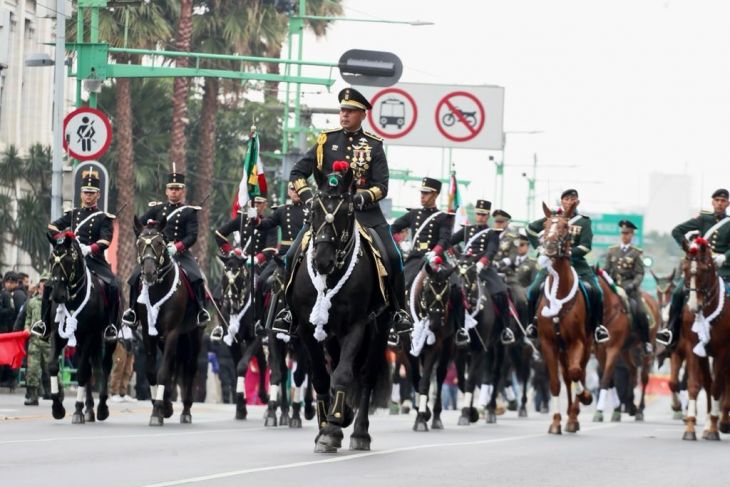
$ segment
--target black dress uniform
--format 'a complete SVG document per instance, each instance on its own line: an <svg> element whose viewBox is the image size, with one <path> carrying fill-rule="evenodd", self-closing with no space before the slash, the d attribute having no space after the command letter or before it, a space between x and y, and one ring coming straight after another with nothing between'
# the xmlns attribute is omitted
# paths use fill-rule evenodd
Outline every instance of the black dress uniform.
<svg viewBox="0 0 730 487"><path fill-rule="evenodd" d="M112 305L109 320L109 324L117 325L120 295L119 294L120 286L118 281L105 257L105 250L110 246L114 232L113 223L115 216L100 210L97 206L76 208L67 212L60 218L48 225L48 230L51 237L70 228L75 233L79 243L89 247L85 260L89 270L104 282ZM100 191L100 181L94 172L90 171L83 174L81 191ZM50 291L50 285L45 287Z"/></svg>
<svg viewBox="0 0 730 487"><path fill-rule="evenodd" d="M162 232L166 242L174 245L177 251L172 257L183 269L190 283L196 298L199 311L198 316L198 323L202 325L210 319L206 309L206 295L204 278L196 260L189 249L196 243L198 236L198 211L202 208L198 206L188 205L182 202L175 203L169 202L150 202L147 210L139 220L144 224L151 220L158 221L167 220ZM138 264L128 282L130 286L130 308L126 310L122 320L129 324L137 320L133 310L138 296L140 271ZM174 170L168 176L167 188L185 188L185 174L178 173Z"/></svg>
<svg viewBox="0 0 730 487"><path fill-rule="evenodd" d="M724 262L717 269L717 274L725 280L726 285L730 283L730 218L725 212L719 213L702 211L699 215L676 226L671 233L676 242L681 246L684 240L692 234L707 239L715 256L724 255ZM678 337L680 321L677 319L684 304L684 286L681 281L674 291L670 308L670 315L667 329L657 332L657 342L673 345ZM720 198L729 199L730 194L727 189L718 189L712 194L712 198ZM672 330L671 334L666 330Z"/></svg>
<svg viewBox="0 0 730 487"><path fill-rule="evenodd" d="M356 217L360 224L375 230L385 246L390 264L389 283L396 301L396 328L401 332L408 332L413 328L407 313L403 311L405 304L405 290L402 260L378 202L386 196L388 191L389 169L381 138L359 128L352 132L339 128L321 132L316 143L294 166L290 174L290 180L305 205L314 197L307 180L316 169L325 174L331 173L334 161L346 161L353 172L357 193L354 200L356 204ZM338 95L341 108L367 110L373 108L362 94L351 88L345 88ZM294 250L298 245L300 238L296 240ZM292 256L291 252L287 257L288 262Z"/></svg>
<svg viewBox="0 0 730 487"><path fill-rule="evenodd" d="M440 212L435 206L430 208L409 209L407 213L395 220L391 226L391 231L394 235L408 228L411 232L411 244L404 266L405 282L407 286L411 285L420 268L427 253L432 252L436 255L441 255L444 250L448 248L453 224L452 215L445 212ZM422 179L421 192L440 192L442 184L439 180L426 177Z"/></svg>

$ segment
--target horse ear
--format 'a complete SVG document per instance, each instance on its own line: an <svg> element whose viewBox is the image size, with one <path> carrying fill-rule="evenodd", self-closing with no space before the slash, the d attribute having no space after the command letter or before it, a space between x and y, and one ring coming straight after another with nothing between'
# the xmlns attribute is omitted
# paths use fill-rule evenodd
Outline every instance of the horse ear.
<svg viewBox="0 0 730 487"><path fill-rule="evenodd" d="M542 205L543 211L546 219L547 218L551 218L552 216L552 212L545 202L543 202Z"/></svg>
<svg viewBox="0 0 730 487"><path fill-rule="evenodd" d="M139 219L135 214L133 218L135 235L137 238L141 234L143 227L143 226Z"/></svg>
<svg viewBox="0 0 730 487"><path fill-rule="evenodd" d="M654 280L658 282L659 280L659 279L655 273L652 269L650 269L650 273L654 279Z"/></svg>
<svg viewBox="0 0 730 487"><path fill-rule="evenodd" d="M677 271L676 267L674 268L673 268L671 273L670 276L670 282L673 282L675 278L676 272Z"/></svg>

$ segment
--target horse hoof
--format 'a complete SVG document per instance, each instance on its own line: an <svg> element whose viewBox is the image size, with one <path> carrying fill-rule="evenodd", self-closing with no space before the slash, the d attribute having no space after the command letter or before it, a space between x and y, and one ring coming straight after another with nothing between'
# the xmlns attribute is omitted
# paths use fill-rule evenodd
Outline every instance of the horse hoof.
<svg viewBox="0 0 730 487"><path fill-rule="evenodd" d="M320 434L316 440L316 444L332 448L336 451L337 449L341 448L342 439L341 432L340 435L324 434Z"/></svg>
<svg viewBox="0 0 730 487"><path fill-rule="evenodd" d="M580 429L580 425L578 421L569 421L566 425L566 432L571 433L577 433Z"/></svg>
<svg viewBox="0 0 730 487"><path fill-rule="evenodd" d="M720 441L720 439L719 432L715 431L707 431L703 432L703 439L710 441Z"/></svg>
<svg viewBox="0 0 730 487"><path fill-rule="evenodd" d="M518 404L516 400L510 400L512 401L508 401L507 410L512 411L517 411L518 407Z"/></svg>
<svg viewBox="0 0 730 487"><path fill-rule="evenodd" d="M84 415L80 412L75 412L72 417L72 424L84 424L85 420Z"/></svg>
<svg viewBox="0 0 730 487"><path fill-rule="evenodd" d="M168 419L173 415L174 411L173 407L172 402L166 401L163 405L163 410L164 414L163 415L165 419Z"/></svg>
<svg viewBox="0 0 730 487"><path fill-rule="evenodd" d="M560 435L562 434L561 428L561 424L551 424L548 431L549 434Z"/></svg>
<svg viewBox="0 0 730 487"><path fill-rule="evenodd" d="M418 432L428 432L429 430L428 426L426 421L420 418L420 415L416 417L416 420L413 427L413 431Z"/></svg>
<svg viewBox="0 0 730 487"><path fill-rule="evenodd" d="M518 413L518 417L521 418L527 418L528 416L527 409L523 406L521 406Z"/></svg>
<svg viewBox="0 0 730 487"><path fill-rule="evenodd" d="M335 453L337 452L337 448L331 447L331 446L318 443L315 444L314 452L317 453Z"/></svg>
<svg viewBox="0 0 730 487"><path fill-rule="evenodd" d="M619 411L613 411L611 418L611 422L620 422L621 420L621 412Z"/></svg>
<svg viewBox="0 0 730 487"><path fill-rule="evenodd" d="M54 419L59 420L64 418L66 413L64 408L61 402L56 399L55 399L52 406L52 414L54 418Z"/></svg>
<svg viewBox="0 0 730 487"><path fill-rule="evenodd" d="M370 451L370 440L366 438L350 436L350 444L349 449L355 451Z"/></svg>
<svg viewBox="0 0 730 487"><path fill-rule="evenodd" d="M436 418L434 417L432 421L431 428L431 429L438 430L443 430L444 428L442 420L440 418Z"/></svg>
<svg viewBox="0 0 730 487"><path fill-rule="evenodd" d="M730 433L730 423L720 423L719 426L719 431L724 434L726 434Z"/></svg>
<svg viewBox="0 0 730 487"><path fill-rule="evenodd" d="M467 426L471 424L471 422L469 417L464 415L461 415L458 420L458 426Z"/></svg>
<svg viewBox="0 0 730 487"><path fill-rule="evenodd" d="M192 422L192 417L190 413L182 413L180 416L180 423L183 424L191 424Z"/></svg>
<svg viewBox="0 0 730 487"><path fill-rule="evenodd" d="M316 413L314 406L311 402L305 402L304 409L304 416L306 420L311 420L315 417Z"/></svg>
<svg viewBox="0 0 730 487"><path fill-rule="evenodd" d="M593 398L592 394L588 391L584 390L581 394L577 395L577 399L578 399L580 403L586 406L590 405L592 402Z"/></svg>
<svg viewBox="0 0 730 487"><path fill-rule="evenodd" d="M688 431L684 432L682 439L684 440L691 441L695 441L697 440L696 433L694 432L686 432Z"/></svg>
<svg viewBox="0 0 730 487"><path fill-rule="evenodd" d="M601 411L596 411L593 416L593 422L603 422L604 420L603 412Z"/></svg>
<svg viewBox="0 0 730 487"><path fill-rule="evenodd" d="M103 421L107 419L109 416L109 409L106 403L100 403L97 408L97 413L96 411L97 418L99 421Z"/></svg>
<svg viewBox="0 0 730 487"><path fill-rule="evenodd" d="M400 412L405 415L409 414L409 413L411 409L409 406L405 405L403 405Z"/></svg>
<svg viewBox="0 0 730 487"><path fill-rule="evenodd" d="M496 424L497 420L497 416L495 412L493 411L487 411L485 420L486 424Z"/></svg>
<svg viewBox="0 0 730 487"><path fill-rule="evenodd" d="M163 426L164 422L164 419L160 416L154 416L154 415L150 417L149 426Z"/></svg>
<svg viewBox="0 0 730 487"><path fill-rule="evenodd" d="M246 408L238 408L237 406L235 413L235 419L238 420L245 420L247 417L247 412Z"/></svg>
<svg viewBox="0 0 730 487"><path fill-rule="evenodd" d="M294 428L298 429L302 428L302 422L301 418L297 417L292 417L289 423L289 428Z"/></svg>
<svg viewBox="0 0 730 487"><path fill-rule="evenodd" d="M288 413L283 413L280 415L279 422L279 426L288 426L290 423L290 419L288 415Z"/></svg>
<svg viewBox="0 0 730 487"><path fill-rule="evenodd" d="M268 414L268 412L265 418L265 427L276 427L277 425L277 419L275 413Z"/></svg>
<svg viewBox="0 0 730 487"><path fill-rule="evenodd" d="M643 422L644 420L644 413L641 411L637 411L635 417L635 421L639 422Z"/></svg>
<svg viewBox="0 0 730 487"><path fill-rule="evenodd" d="M676 420L683 420L684 418L683 412L681 411L675 411L673 414L673 419Z"/></svg>
<svg viewBox="0 0 730 487"><path fill-rule="evenodd" d="M85 423L86 422L95 422L96 418L95 414L93 409L87 409L84 414Z"/></svg>

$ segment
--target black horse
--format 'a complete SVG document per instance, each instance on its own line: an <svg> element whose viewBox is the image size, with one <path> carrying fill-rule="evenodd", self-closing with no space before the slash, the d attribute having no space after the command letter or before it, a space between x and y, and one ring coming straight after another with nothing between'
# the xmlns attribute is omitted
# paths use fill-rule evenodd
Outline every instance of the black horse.
<svg viewBox="0 0 730 487"><path fill-rule="evenodd" d="M319 190L312 202L310 237L303 239L303 259L296 267L287 291L293 317L299 325L299 335L309 354L313 383L317 396L317 410L319 433L315 440L315 452L337 452L343 437L342 429L354 422L354 430L350 438L350 450L370 450L368 411L370 407L386 407L390 389L390 380L386 354L389 318L379 284L378 269L366 241L370 237L356 222L353 201L354 188L352 171L334 172L326 176L316 169L314 173ZM330 357L331 376L328 371L324 348Z"/></svg>
<svg viewBox="0 0 730 487"><path fill-rule="evenodd" d="M49 305L53 318L51 328L51 345L49 371L51 382L52 414L55 419L62 419L65 415L59 383L59 358L65 346L75 346L78 359L77 379L78 387L72 423L79 424L95 421L93 396L90 381L94 367L101 363L101 377L96 377L100 392L96 418L102 421L109 417L107 384L112 365L112 355L117 342L104 340L104 331L113 306L105 295L102 281L91 273L85 262L78 242L72 232L68 231L58 240L48 237L53 247L50 258ZM83 411L85 401L87 408Z"/></svg>
<svg viewBox="0 0 730 487"><path fill-rule="evenodd" d="M171 394L174 387L180 384L183 406L180 423L192 423L191 408L193 401L193 383L197 370L197 360L202 344L202 330L196 323L197 308L192 290L182 269L168 253L166 241L162 233L167 221L148 222L144 227L135 216L136 250L137 260L141 268L141 285L140 300L133 304L141 324L145 353L147 378L150 386L153 409L150 420L150 426L163 426L165 418L170 418L173 413ZM162 352L162 359L158 368L158 350Z"/></svg>
<svg viewBox="0 0 730 487"><path fill-rule="evenodd" d="M263 351L261 337L256 335L253 323L254 306L252 301L251 284L251 269L248 265L250 258L237 249L229 255L218 254L219 260L223 263L224 269L222 280L223 300L222 310L228 317L228 322L225 327L216 328L211 335L212 339L223 339L230 349L233 360L236 365L236 399L235 420L246 420L248 412L246 407L245 384L245 378L251 358L256 357L259 367L259 397L264 403L269 402L265 387L266 369L266 361Z"/></svg>
<svg viewBox="0 0 730 487"><path fill-rule="evenodd" d="M419 369L418 379L414 384L418 391L419 396L415 421L413 431L428 431L428 422L432 415L428 406L429 392L433 373L436 368L436 395L433 407L432 429L444 429L440 416L442 410L441 389L453 351L453 329L448 326L449 302L451 286L450 277L456 268L439 265L434 267L426 263L413 282L409 295L411 313L415 324L411 339L410 361L412 369Z"/></svg>

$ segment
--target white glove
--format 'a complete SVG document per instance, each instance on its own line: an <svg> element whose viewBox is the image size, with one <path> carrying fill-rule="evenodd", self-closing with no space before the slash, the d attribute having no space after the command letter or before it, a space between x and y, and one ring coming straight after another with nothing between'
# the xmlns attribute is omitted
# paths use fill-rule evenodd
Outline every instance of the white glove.
<svg viewBox="0 0 730 487"><path fill-rule="evenodd" d="M79 244L82 254L84 257L90 254L91 252L91 247L88 245L84 245L86 244L79 243Z"/></svg>
<svg viewBox="0 0 730 487"><path fill-rule="evenodd" d="M433 261L437 254L433 251L428 251L424 256L426 260L430 263L433 263Z"/></svg>
<svg viewBox="0 0 730 487"><path fill-rule="evenodd" d="M719 268L723 266L725 264L726 260L726 256L723 254L716 254L712 256L716 267Z"/></svg>
<svg viewBox="0 0 730 487"><path fill-rule="evenodd" d="M511 264L512 263L510 258L508 257L506 257L502 259L502 263L506 266L510 266Z"/></svg>
<svg viewBox="0 0 730 487"><path fill-rule="evenodd" d="M174 243L168 243L167 247L168 253L171 257L177 254L178 252L178 250Z"/></svg>
<svg viewBox="0 0 730 487"><path fill-rule="evenodd" d="M478 263L477 261L476 268L477 274L481 273L485 266L480 260Z"/></svg>

